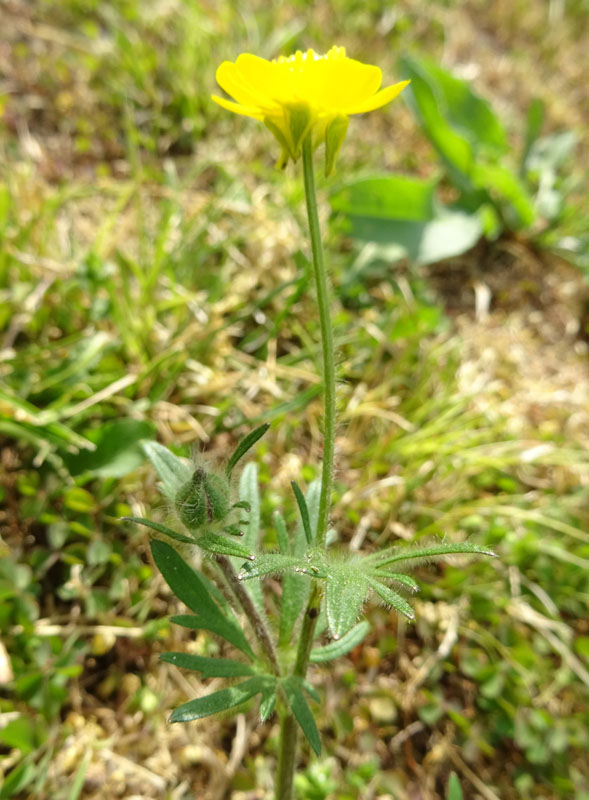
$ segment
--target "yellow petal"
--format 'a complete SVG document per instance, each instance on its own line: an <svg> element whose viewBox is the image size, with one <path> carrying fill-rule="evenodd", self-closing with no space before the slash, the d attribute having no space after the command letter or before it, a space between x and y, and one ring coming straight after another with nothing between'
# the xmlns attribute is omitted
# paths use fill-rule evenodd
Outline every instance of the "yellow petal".
<svg viewBox="0 0 589 800"><path fill-rule="evenodd" d="M240 104L247 107L252 107L272 105L272 101L258 87L250 85L235 64L226 60L218 68L216 74L216 80L223 90L232 97Z"/></svg>
<svg viewBox="0 0 589 800"><path fill-rule="evenodd" d="M316 74L308 76L309 92L318 107L334 109L344 109L358 105L374 95L378 90L382 81L382 73L379 67L363 64L350 58L340 58L335 60L326 59L317 66Z"/></svg>
<svg viewBox="0 0 589 800"><path fill-rule="evenodd" d="M249 86L254 87L256 91L263 92L264 96L272 101L281 102L288 102L290 98L284 96L284 85L280 79L280 71L277 64L249 53L245 53L238 56L235 63L237 69Z"/></svg>
<svg viewBox="0 0 589 800"><path fill-rule="evenodd" d="M246 107L221 97L215 95L211 95L211 99L219 105L224 108L238 114L254 118L259 120L263 120L264 116L259 108L254 108Z"/></svg>
<svg viewBox="0 0 589 800"><path fill-rule="evenodd" d="M359 114L374 110L387 104L400 94L400 93L411 81L403 81L385 88L375 94L364 101L357 104L352 107L348 107L342 110L347 114Z"/></svg>

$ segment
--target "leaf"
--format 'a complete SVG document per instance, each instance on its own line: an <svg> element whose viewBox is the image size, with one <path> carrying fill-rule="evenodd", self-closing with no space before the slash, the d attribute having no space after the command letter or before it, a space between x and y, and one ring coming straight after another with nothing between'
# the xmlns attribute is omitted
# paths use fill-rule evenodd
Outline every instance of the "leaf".
<svg viewBox="0 0 589 800"><path fill-rule="evenodd" d="M304 734L316 754L320 756L321 750L321 743L314 717L308 705L296 676L291 675L281 682L282 687L285 693L292 711Z"/></svg>
<svg viewBox="0 0 589 800"><path fill-rule="evenodd" d="M463 795L461 785L458 776L453 771L450 775L448 782L448 787L447 791L446 800L463 800Z"/></svg>
<svg viewBox="0 0 589 800"><path fill-rule="evenodd" d="M517 176L508 169L498 164L487 164L480 162L473 166L472 176L475 185L488 191L491 196L497 195L509 203L517 215L517 223L523 227L529 227L534 222L536 215L533 201L527 189Z"/></svg>
<svg viewBox="0 0 589 800"><path fill-rule="evenodd" d="M368 622L363 620L351 629L343 636L340 639L322 647L315 648L311 651L310 660L313 663L322 663L339 657L345 654L361 643L370 630L370 626Z"/></svg>
<svg viewBox="0 0 589 800"><path fill-rule="evenodd" d="M366 576L356 566L330 565L329 572L326 581L326 608L329 630L334 639L338 640L347 633L355 624L360 613L368 591L368 582Z"/></svg>
<svg viewBox="0 0 589 800"><path fill-rule="evenodd" d="M286 570L295 569L301 569L307 564L304 560L296 556L283 555L276 553L258 555L254 561L249 563L243 564L240 572L238 576L241 580L248 580L261 577L272 574L278 574Z"/></svg>
<svg viewBox="0 0 589 800"><path fill-rule="evenodd" d="M382 581L382 580L391 581L406 588L415 593L419 591L419 585L412 577L403 573L391 572L384 570L375 570L369 573L370 576Z"/></svg>
<svg viewBox="0 0 589 800"><path fill-rule="evenodd" d="M414 611L407 601L396 592L391 589L381 582L372 578L368 578L369 585L381 598L384 602L409 619L415 619Z"/></svg>
<svg viewBox="0 0 589 800"><path fill-rule="evenodd" d="M278 543L280 554L287 555L289 551L289 539L285 521L281 513L277 509L274 513L273 517Z"/></svg>
<svg viewBox="0 0 589 800"><path fill-rule="evenodd" d="M155 429L150 422L127 419L104 425L95 430L85 431L87 438L94 443L96 448L92 453L86 450L76 454L64 454L64 460L71 475L76 476L85 473L92 473L103 478L119 478L123 477L144 463L145 455L140 446L140 441L153 437Z"/></svg>
<svg viewBox="0 0 589 800"><path fill-rule="evenodd" d="M409 547L392 547L365 557L363 562L375 564L379 569L386 565L394 563L401 565L408 564L416 566L420 563L426 563L445 556L457 554L475 554L496 557L495 553L488 548L466 542L461 543L446 543L424 547L417 546Z"/></svg>
<svg viewBox="0 0 589 800"><path fill-rule="evenodd" d="M282 648L290 642L299 616L308 599L311 583L307 575L290 572L284 575L282 582L282 589L281 610L279 632L279 644ZM309 514L311 530L316 530L318 518L321 487L321 480L315 480L309 484L306 495L306 503ZM301 521L297 527L292 545L292 554L303 558L308 545Z"/></svg>
<svg viewBox="0 0 589 800"><path fill-rule="evenodd" d="M263 723L271 716L275 708L277 700L277 696L275 691L273 688L272 690L262 694L259 710L260 720Z"/></svg>
<svg viewBox="0 0 589 800"><path fill-rule="evenodd" d="M216 554L221 554L253 560L254 556L249 549L240 543L225 536L211 533L207 533L195 539L195 543L204 550Z"/></svg>
<svg viewBox="0 0 589 800"><path fill-rule="evenodd" d="M160 660L174 665L181 668L202 673L202 678L223 677L238 677L254 675L254 670L248 665L232 659L203 657L191 654L178 652L165 652L160 655Z"/></svg>
<svg viewBox="0 0 589 800"><path fill-rule="evenodd" d="M171 546L159 540L152 540L151 549L154 560L164 578L176 596L190 608L197 615L196 619L199 624L188 625L188 627L202 628L218 634L249 656L253 658L253 652L242 631L235 622L228 618L211 597L207 585L201 578L198 572L188 565ZM177 621L177 617L172 620Z"/></svg>
<svg viewBox="0 0 589 800"><path fill-rule="evenodd" d="M384 176L350 182L331 198L332 208L346 214L350 225L348 234L354 238L386 246L390 249L384 255L389 261L406 257L418 264L427 264L464 252L474 246L482 234L482 225L476 210L453 209L440 205L435 196L436 182L397 176Z"/></svg>
<svg viewBox="0 0 589 800"><path fill-rule="evenodd" d="M424 180L397 175L388 175L352 180L330 196L330 202L333 210L355 217L422 222L431 220L435 213L435 190L438 180Z"/></svg>
<svg viewBox="0 0 589 800"><path fill-rule="evenodd" d="M260 501L258 471L258 465L254 462L250 462L245 467L240 477L239 486L239 496L241 501L246 503L250 506L247 518L249 524L245 527L244 544L256 553L260 548ZM248 592L258 609L262 612L264 607L262 588L260 582L254 582L247 586ZM236 568L240 567L235 563Z"/></svg>
<svg viewBox="0 0 589 800"><path fill-rule="evenodd" d="M227 475L231 476L233 470L238 462L259 439L266 433L270 426L269 422L263 424L248 434L238 445L227 465L226 470Z"/></svg>
<svg viewBox="0 0 589 800"><path fill-rule="evenodd" d="M311 545L313 538L310 521L309 513L305 499L300 488L296 482L292 481L291 483L295 496L299 510L302 524L308 546Z"/></svg>
<svg viewBox="0 0 589 800"><path fill-rule="evenodd" d="M193 545L196 543L194 539L179 533L161 524L144 518L129 516L127 517L122 517L121 520L126 521L130 521L147 527L176 541Z"/></svg>
<svg viewBox="0 0 589 800"><path fill-rule="evenodd" d="M143 443L143 448L147 456L153 465L162 482L162 486L163 492L170 500L174 501L177 493L181 487L185 485L192 476L192 471L186 463L167 448L154 441Z"/></svg>
<svg viewBox="0 0 589 800"><path fill-rule="evenodd" d="M170 722L187 722L215 714L243 704L252 697L268 689L270 679L266 676L256 676L238 685L226 688L203 697L192 700L180 706L173 711L170 718Z"/></svg>

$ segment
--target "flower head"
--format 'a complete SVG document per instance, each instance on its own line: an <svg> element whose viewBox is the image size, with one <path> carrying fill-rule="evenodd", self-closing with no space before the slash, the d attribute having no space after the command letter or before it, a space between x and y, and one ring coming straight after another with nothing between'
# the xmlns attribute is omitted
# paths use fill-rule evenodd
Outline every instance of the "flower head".
<svg viewBox="0 0 589 800"><path fill-rule="evenodd" d="M318 55L312 49L270 61L247 53L239 55L235 62L222 62L216 73L217 82L235 101L213 95L212 99L227 110L262 121L280 143L282 152L277 164L284 167L289 159L296 161L300 155L303 139L310 134L316 147L325 140L326 148L326 174L332 171L336 156L346 135L349 115L364 113L379 108L394 99L409 82L405 81L381 89L382 75L380 68L348 58L343 47L333 46L326 55Z"/></svg>

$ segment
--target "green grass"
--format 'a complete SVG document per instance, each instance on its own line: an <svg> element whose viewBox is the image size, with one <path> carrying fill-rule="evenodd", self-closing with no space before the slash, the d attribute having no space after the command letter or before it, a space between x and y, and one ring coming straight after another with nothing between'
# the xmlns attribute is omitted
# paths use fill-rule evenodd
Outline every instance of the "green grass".
<svg viewBox="0 0 589 800"><path fill-rule="evenodd" d="M126 515L166 517L138 442L155 437L188 456L194 446L221 458L232 449L247 420L273 423L258 452L267 526L293 478L314 479L320 443L320 406L315 372L318 332L301 243L305 241L299 179L274 172L272 142L250 122L230 118L208 101L217 63L244 49L267 55L311 43L321 50L339 39L358 57L380 63L391 77L400 47L441 55L443 40L456 43L478 13L500 37L518 37L477 4L435 3L430 21L421 2L403 4L393 25L378 3L278 4L271 13L256 4L142 4L133 0L106 4L69 0L16 6L4 22L11 55L10 93L1 98L0 246L0 640L8 652L14 677L0 685L0 797L92 798L107 773L98 744L107 737L117 754L143 765L158 779L143 790L138 776L127 775L127 794L165 797L186 778L204 793L209 770L184 752L195 740L206 753L231 746L232 725L216 722L183 734L164 726L164 713L196 690L156 660L161 649L188 648L166 621L169 601L150 561L145 532L119 520ZM417 625L405 629L383 607L371 610L372 634L331 672L317 666L329 710L320 721L327 756L306 762L298 784L300 797L348 799L369 791L404 799L416 780L432 798L444 796L450 771L458 771L465 796L475 796L477 779L501 798L587 798L589 535L586 406L564 382L550 338L529 337L530 358L543 358L558 401L505 401L521 395L522 383L506 349L498 350L490 378L481 343L474 345L447 314L424 273L406 269L354 272L356 252L334 224L328 235L338 308L335 315L340 417L335 525L341 540L370 549L415 536L474 537L499 552L499 560L422 569ZM353 122L338 169L394 168L422 175L436 168L435 157L401 105L391 111ZM228 782L236 791L271 785L276 732L266 723ZM485 62L477 89L513 104L522 120L536 85L502 89L485 82ZM567 5L560 29L575 53L583 41L574 28L583 4ZM514 69L555 57L546 42L514 54ZM583 361L571 345L565 368L585 381ZM558 99L544 98L558 125L568 121ZM464 375L473 362L488 379L470 387ZM215 654L216 643L201 636L194 645L199 654ZM487 349L499 348L491 328L480 325ZM538 19L518 10L523 28L535 32ZM64 758L65 741L80 747L80 758ZM170 768L153 760L156 747L169 754ZM151 744L137 745L137 731L148 731ZM580 111L573 109L568 124L578 128ZM553 324L546 306L541 324Z"/></svg>

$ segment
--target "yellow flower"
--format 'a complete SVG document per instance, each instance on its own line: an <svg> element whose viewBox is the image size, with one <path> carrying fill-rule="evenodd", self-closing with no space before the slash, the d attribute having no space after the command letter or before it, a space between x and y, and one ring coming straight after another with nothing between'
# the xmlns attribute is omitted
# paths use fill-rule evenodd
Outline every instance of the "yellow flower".
<svg viewBox="0 0 589 800"><path fill-rule="evenodd" d="M215 95L211 98L225 109L262 121L280 143L283 151L277 165L284 167L291 157L295 162L300 155L303 139L311 133L315 148L324 140L326 145L326 175L332 171L336 156L345 137L350 115L364 113L381 107L395 98L410 81L405 81L380 89L383 75L378 67L365 64L347 57L343 47L332 47L326 55L318 55L311 49L306 52L297 51L294 55L271 61L246 53L239 55L235 62L222 62L216 73L217 82L236 102Z"/></svg>

